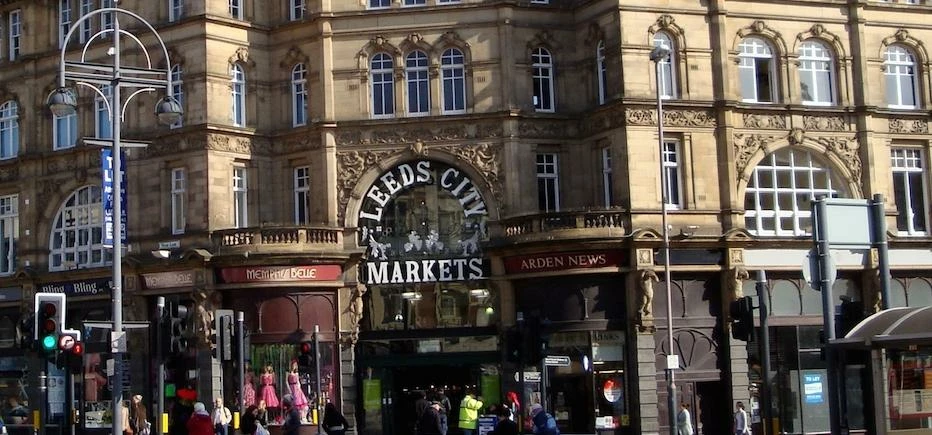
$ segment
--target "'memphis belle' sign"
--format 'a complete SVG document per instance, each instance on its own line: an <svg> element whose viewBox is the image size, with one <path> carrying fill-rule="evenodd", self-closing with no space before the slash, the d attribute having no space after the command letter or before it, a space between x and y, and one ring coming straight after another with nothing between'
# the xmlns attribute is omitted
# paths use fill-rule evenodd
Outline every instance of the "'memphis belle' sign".
<svg viewBox="0 0 932 435"><path fill-rule="evenodd" d="M462 170L441 162L428 160L418 160L397 165L383 173L366 192L358 213L359 243L368 247L368 259L363 270L363 281L369 284L397 284L486 279L489 268L486 260L480 256L479 242L486 238L487 207L476 185ZM454 222L442 222L434 216L441 215L435 209L425 213L429 218L418 219L415 226L399 218L398 214L418 212L413 205L401 206L392 202L413 189L433 185L438 196L447 195L458 203L462 213ZM436 207L439 200L422 202L419 207ZM448 205L444 212L451 211Z"/></svg>

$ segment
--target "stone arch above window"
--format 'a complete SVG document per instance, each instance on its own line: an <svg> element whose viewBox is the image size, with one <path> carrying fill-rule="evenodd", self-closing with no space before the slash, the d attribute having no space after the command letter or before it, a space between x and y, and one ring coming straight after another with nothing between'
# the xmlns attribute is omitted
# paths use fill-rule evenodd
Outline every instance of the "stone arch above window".
<svg viewBox="0 0 932 435"><path fill-rule="evenodd" d="M545 48L554 56L554 52L562 48L562 44L557 41L550 32L549 30L543 30L535 35L532 39L528 41L526 46L527 58L530 59L533 51L538 48Z"/></svg>
<svg viewBox="0 0 932 435"><path fill-rule="evenodd" d="M399 49L406 55L411 52L416 51L422 51L428 55L433 52L433 47L426 41L424 39L422 35L418 33L412 33L405 38L399 45Z"/></svg>
<svg viewBox="0 0 932 435"><path fill-rule="evenodd" d="M401 60L401 50L397 47L389 42L387 38L380 35L373 38L362 47L356 56L357 60L357 68L361 71L363 76L366 76L369 68L369 60L375 53L384 52L390 54L393 58L394 64L398 65Z"/></svg>
<svg viewBox="0 0 932 435"><path fill-rule="evenodd" d="M250 57L249 50L247 47L239 47L235 52L228 60L228 64L232 67L233 65L238 64L242 65L245 69L251 70L255 68L256 64L255 60Z"/></svg>
<svg viewBox="0 0 932 435"><path fill-rule="evenodd" d="M929 56L925 49L923 42L910 35L907 29L899 29L895 34L883 39L878 54L879 59L885 59L885 53L890 46L897 45L901 45L907 47L917 59L917 63L922 64L929 62Z"/></svg>
<svg viewBox="0 0 932 435"><path fill-rule="evenodd" d="M786 56L788 52L786 43L779 32L771 28L763 20L757 20L747 27L740 29L737 33L732 44L732 52L736 57L739 52L739 45L746 37L756 37L761 38L767 41L775 51L774 55L778 57L782 57Z"/></svg>
<svg viewBox="0 0 932 435"><path fill-rule="evenodd" d="M290 73L296 64L309 64L310 59L301 49L295 46L291 46L280 63L280 67Z"/></svg>
<svg viewBox="0 0 932 435"><path fill-rule="evenodd" d="M814 39L825 44L831 49L838 60L842 60L846 58L846 52L842 40L838 35L826 30L822 24L815 24L808 30L797 35L793 49L793 53L797 53L802 43L810 39Z"/></svg>
<svg viewBox="0 0 932 435"><path fill-rule="evenodd" d="M591 22L588 27L586 37L584 42L587 46L591 47L595 47L599 42L604 42L606 38L605 32L599 24L595 22Z"/></svg>
<svg viewBox="0 0 932 435"><path fill-rule="evenodd" d="M103 246L103 214L101 190L98 186L88 185L76 189L60 204L53 220L49 235L49 260L48 265L50 272L75 268L98 267L112 262L112 252Z"/></svg>
<svg viewBox="0 0 932 435"><path fill-rule="evenodd" d="M685 50L686 43L685 38L685 32L680 26L675 23L675 18L667 13L658 17L658 19L648 29L648 45L653 47L655 34L662 32L667 34L672 40L675 46L672 48L679 52Z"/></svg>

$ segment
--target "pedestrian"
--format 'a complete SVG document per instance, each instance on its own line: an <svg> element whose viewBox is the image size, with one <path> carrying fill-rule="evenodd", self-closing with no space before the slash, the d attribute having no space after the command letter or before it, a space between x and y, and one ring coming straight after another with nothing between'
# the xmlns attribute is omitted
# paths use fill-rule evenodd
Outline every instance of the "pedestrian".
<svg viewBox="0 0 932 435"><path fill-rule="evenodd" d="M736 404L736 411L734 414L734 433L737 435L750 435L750 429L748 419L748 415L745 409L743 402L739 401Z"/></svg>
<svg viewBox="0 0 932 435"><path fill-rule="evenodd" d="M439 402L441 407L440 411L441 427L441 435L447 435L449 427L449 416L452 411L452 406L448 397L446 396L443 388L438 388L435 392L435 400Z"/></svg>
<svg viewBox="0 0 932 435"><path fill-rule="evenodd" d="M440 416L440 412L441 406L439 402L433 401L424 411L418 421L418 435L442 435L442 430Z"/></svg>
<svg viewBox="0 0 932 435"><path fill-rule="evenodd" d="M281 427L282 435L298 435L301 424L301 416L298 410L294 405L294 398L289 394L285 394L282 398L281 403L284 415L284 419Z"/></svg>
<svg viewBox="0 0 932 435"><path fill-rule="evenodd" d="M132 397L129 411L130 421L130 425L135 435L150 435L151 431L151 423L148 422L147 417L147 411L145 406L142 402L143 396L137 394Z"/></svg>
<svg viewBox="0 0 932 435"><path fill-rule="evenodd" d="M323 421L323 428L327 435L344 435L349 425L346 419L333 402L328 402L325 407Z"/></svg>
<svg viewBox="0 0 932 435"><path fill-rule="evenodd" d="M131 422L130 413L130 408L127 400L122 400L120 403L121 408L122 430L123 435L135 435Z"/></svg>
<svg viewBox="0 0 932 435"><path fill-rule="evenodd" d="M227 435L229 425L232 421L232 415L229 409L223 405L223 397L217 397L215 400L212 418L214 426L214 431L215 435Z"/></svg>
<svg viewBox="0 0 932 435"><path fill-rule="evenodd" d="M519 433L518 426L509 407L505 406L499 407L498 422L490 435L518 435Z"/></svg>
<svg viewBox="0 0 932 435"><path fill-rule="evenodd" d="M560 435L560 433L553 416L545 411L540 404L534 403L530 409L530 413L533 425L533 433L537 435Z"/></svg>
<svg viewBox="0 0 932 435"><path fill-rule="evenodd" d="M259 399L256 411L256 419L258 423L267 428L269 423L268 419L269 413L265 399Z"/></svg>
<svg viewBox="0 0 932 435"><path fill-rule="evenodd" d="M257 425L256 417L257 413L257 405L249 405L245 410L241 418L240 423L240 429L241 435L253 435L256 433Z"/></svg>
<svg viewBox="0 0 932 435"><path fill-rule="evenodd" d="M679 435L693 435L693 429L689 409L690 405L686 403L681 403L679 411L676 418L676 424Z"/></svg>
<svg viewBox="0 0 932 435"><path fill-rule="evenodd" d="M467 388L465 397L464 397L460 404L459 415L459 428L463 431L463 435L475 435L478 421L478 411L483 408L483 403L480 397L475 397L473 388Z"/></svg>
<svg viewBox="0 0 932 435"><path fill-rule="evenodd" d="M193 413L187 421L186 425L187 435L214 435L214 427L210 415L206 410L204 403L200 402L195 402L193 408Z"/></svg>

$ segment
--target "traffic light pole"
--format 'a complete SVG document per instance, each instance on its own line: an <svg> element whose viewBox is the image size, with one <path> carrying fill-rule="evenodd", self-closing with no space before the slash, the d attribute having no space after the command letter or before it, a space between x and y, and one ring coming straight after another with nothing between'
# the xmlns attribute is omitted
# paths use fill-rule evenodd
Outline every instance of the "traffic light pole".
<svg viewBox="0 0 932 435"><path fill-rule="evenodd" d="M840 393L837 372L835 351L829 343L836 338L835 329L835 309L832 287L833 280L830 259L830 244L826 232L828 225L828 207L824 196L812 204L814 219L813 237L817 248L819 269L819 278L818 283L821 294L823 317L824 352L827 371L826 375L827 379L830 425L831 434L837 434L841 432L840 418Z"/></svg>
<svg viewBox="0 0 932 435"><path fill-rule="evenodd" d="M244 395L245 375L245 349L244 340L245 336L244 317L244 311L236 311L236 320L235 331L237 352L236 371L237 375L238 403L239 409L241 413L245 411L245 399Z"/></svg>
<svg viewBox="0 0 932 435"><path fill-rule="evenodd" d="M760 348L762 379L760 390L762 417L763 435L769 434L772 429L771 388L771 384L770 375L771 371L770 362L769 317L768 307L769 295L765 271L759 270L757 273L757 289L759 301L760 333Z"/></svg>
<svg viewBox="0 0 932 435"><path fill-rule="evenodd" d="M322 392L320 374L319 330L319 325L314 325L313 341L314 363L315 377L316 399L314 403L315 409L317 413L316 419L318 424L318 433L324 433L322 429L323 425L321 412L322 396Z"/></svg>
<svg viewBox="0 0 932 435"><path fill-rule="evenodd" d="M41 399L38 423L38 431L39 435L46 435L46 424L49 407L48 400L48 377L46 371L42 370L39 375L39 386ZM45 361L46 368L48 364L47 359Z"/></svg>
<svg viewBox="0 0 932 435"><path fill-rule="evenodd" d="M162 326L165 321L165 298L161 296L157 297L156 336L157 384L157 390L156 397L157 403L156 426L156 434L162 434L166 432L162 426L162 417L165 405L164 398L164 394L165 388L164 384L165 372L165 355L163 355L164 329Z"/></svg>

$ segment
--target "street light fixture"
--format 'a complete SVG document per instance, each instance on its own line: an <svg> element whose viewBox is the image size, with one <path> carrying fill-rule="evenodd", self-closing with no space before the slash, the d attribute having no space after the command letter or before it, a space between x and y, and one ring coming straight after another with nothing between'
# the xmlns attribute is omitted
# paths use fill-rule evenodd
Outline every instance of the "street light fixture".
<svg viewBox="0 0 932 435"><path fill-rule="evenodd" d="M657 118L659 153L659 165L661 180L662 202L661 206L662 226L662 240L664 277L666 298L666 318L667 338L669 350L665 363L665 377L667 388L668 425L671 435L676 435L676 392L674 370L678 364L678 359L674 353L674 342L672 312L672 292L671 285L669 228L667 221L667 210L669 182L664 164L664 152L665 144L664 140L661 69L661 62L671 56L671 49L663 45L657 45L650 53L649 58L655 63Z"/></svg>
<svg viewBox="0 0 932 435"><path fill-rule="evenodd" d="M112 286L112 315L111 348L114 364L112 387L112 435L122 435L123 360L126 344L123 332L122 307L122 236L125 232L122 220L123 211L122 196L122 163L121 146L142 147L146 144L135 142L121 143L121 124L123 112L133 97L145 92L153 92L157 89L165 89L168 93L156 106L156 114L160 122L170 124L179 120L182 115L182 107L172 95L170 61L167 49L161 37L147 21L135 13L116 7L120 0L113 0L114 7L100 9L89 12L73 23L62 44L60 60L59 87L48 96L48 106L55 116L66 116L75 112L77 105L75 89L66 86L69 80L80 86L91 88L95 93L106 100L105 87L111 88L111 97L107 103L111 121L111 139L100 139L86 140L88 144L112 147L113 187L111 236L113 245ZM85 43L78 60L65 60L69 42L84 22L104 13L112 16L112 27L101 31ZM154 69L149 52L137 36L120 28L119 18L122 14L128 16L148 29L158 42L166 63L166 69ZM107 53L112 56L112 65L88 62L86 58L89 46L99 36L104 39L108 33L112 36L112 45ZM146 60L143 66L121 66L121 41L123 37L135 43L138 52ZM121 101L121 88L126 88L131 91L125 102Z"/></svg>

